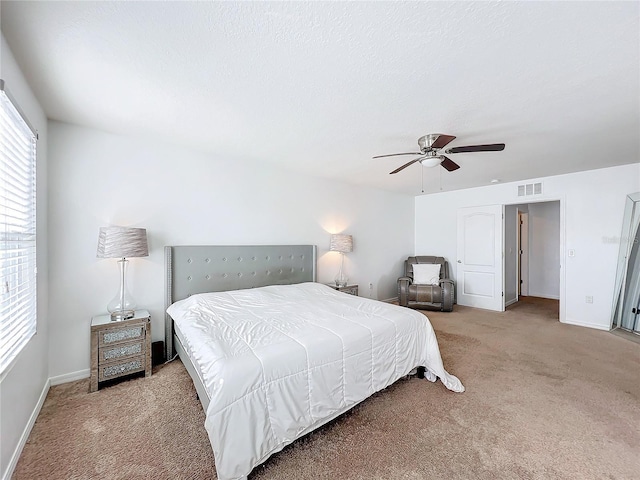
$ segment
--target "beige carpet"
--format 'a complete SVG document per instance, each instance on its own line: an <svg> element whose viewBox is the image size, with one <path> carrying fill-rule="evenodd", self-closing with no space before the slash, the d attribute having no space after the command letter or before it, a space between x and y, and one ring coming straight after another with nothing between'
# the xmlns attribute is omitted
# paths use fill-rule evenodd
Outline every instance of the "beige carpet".
<svg viewBox="0 0 640 480"><path fill-rule="evenodd" d="M640 475L640 346L610 333L560 324L557 320L557 301L527 299L501 314L460 307L452 313L427 312L436 330L446 368L461 378L468 391L460 395L448 391L440 384L418 379L401 380L328 425L293 444L256 469L250 479L350 479L639 479ZM153 377L130 380L89 395L88 380L52 387L12 478L16 479L215 479L213 457L203 425L204 416L185 368L177 361L155 370Z"/></svg>

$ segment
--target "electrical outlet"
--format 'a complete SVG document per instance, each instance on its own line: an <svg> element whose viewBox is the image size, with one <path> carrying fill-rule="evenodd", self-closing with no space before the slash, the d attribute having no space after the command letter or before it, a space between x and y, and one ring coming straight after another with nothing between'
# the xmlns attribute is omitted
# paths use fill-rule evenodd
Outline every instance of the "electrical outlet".
<svg viewBox="0 0 640 480"><path fill-rule="evenodd" d="M593 302L593 296L586 296L585 298L585 302L589 304L592 304Z"/></svg>

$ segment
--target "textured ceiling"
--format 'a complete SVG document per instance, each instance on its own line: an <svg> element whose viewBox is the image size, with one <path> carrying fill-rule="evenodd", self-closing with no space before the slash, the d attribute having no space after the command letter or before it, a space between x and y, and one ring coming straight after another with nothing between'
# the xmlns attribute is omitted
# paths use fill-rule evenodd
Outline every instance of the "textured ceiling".
<svg viewBox="0 0 640 480"><path fill-rule="evenodd" d="M636 162L640 161L640 3L634 2L84 2L1 2L1 30L49 118L120 133L169 138L227 160L267 163L316 175L413 195L421 194L421 172L424 176L425 193L484 185L497 178L504 182ZM453 172L414 165L393 176L388 172L413 158L408 156L372 160L373 155L417 150L417 138L428 133L447 133L458 137L450 146L506 142L504 152L454 154L450 157L463 167Z"/></svg>

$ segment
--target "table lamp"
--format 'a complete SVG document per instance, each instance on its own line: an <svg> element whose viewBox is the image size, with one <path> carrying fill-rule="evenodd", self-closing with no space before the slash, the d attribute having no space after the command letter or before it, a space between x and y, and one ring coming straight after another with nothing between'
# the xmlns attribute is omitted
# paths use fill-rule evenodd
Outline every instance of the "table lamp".
<svg viewBox="0 0 640 480"><path fill-rule="evenodd" d="M133 317L136 303L126 289L126 272L128 262L127 258L148 256L146 229L114 226L110 227L100 227L97 254L97 258L121 258L118 262L120 269L120 288L118 294L107 306L112 321L119 321L128 319Z"/></svg>
<svg viewBox="0 0 640 480"><path fill-rule="evenodd" d="M330 251L335 251L341 253L341 260L340 269L335 279L336 286L342 287L346 286L348 279L344 273L343 265L344 261L344 254L353 251L353 239L351 235L341 234L332 234L330 242Z"/></svg>

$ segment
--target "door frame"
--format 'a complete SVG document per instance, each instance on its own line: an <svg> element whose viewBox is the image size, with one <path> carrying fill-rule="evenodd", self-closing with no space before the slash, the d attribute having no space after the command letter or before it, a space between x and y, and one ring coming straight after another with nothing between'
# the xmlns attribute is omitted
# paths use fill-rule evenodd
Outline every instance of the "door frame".
<svg viewBox="0 0 640 480"><path fill-rule="evenodd" d="M529 231L528 227L529 221L529 213L518 210L517 246L518 250L517 261L517 298L529 295L528 281L529 277ZM523 237L527 240L522 241Z"/></svg>

